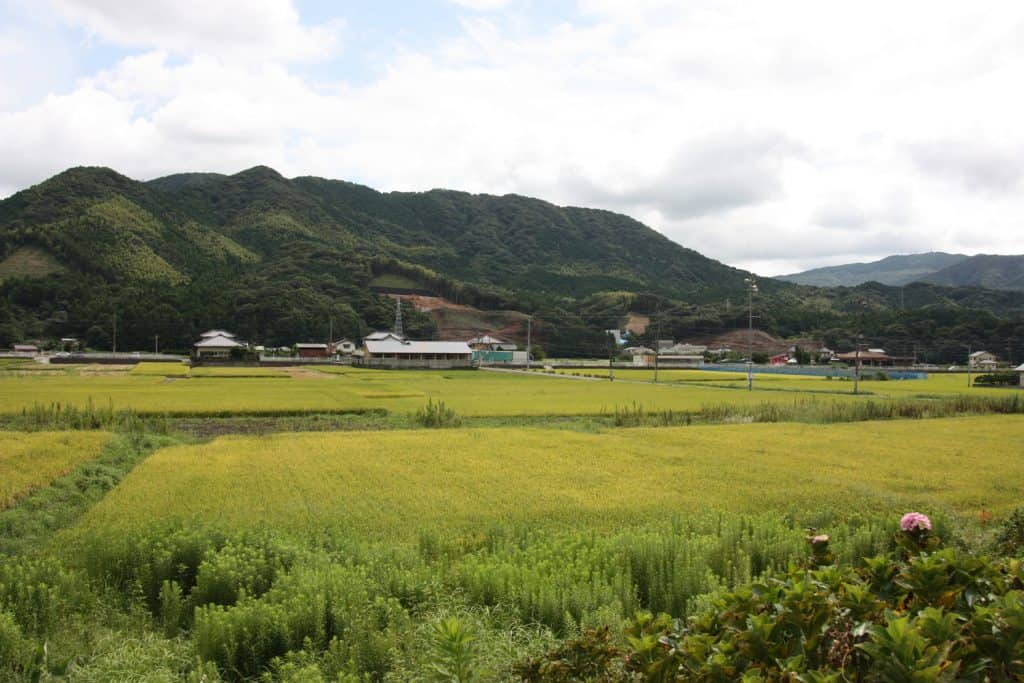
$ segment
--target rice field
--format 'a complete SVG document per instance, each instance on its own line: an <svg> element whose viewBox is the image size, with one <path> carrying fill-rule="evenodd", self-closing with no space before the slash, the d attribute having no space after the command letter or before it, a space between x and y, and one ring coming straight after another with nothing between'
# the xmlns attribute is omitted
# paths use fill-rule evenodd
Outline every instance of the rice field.
<svg viewBox="0 0 1024 683"><path fill-rule="evenodd" d="M968 386L966 374L948 373L931 373L927 379L902 380L861 379L859 392L885 398L950 395L964 393L983 395L1003 396L1014 389ZM754 373L754 389L853 394L854 383L851 379L838 377L832 378L819 376ZM746 389L747 375L740 372L717 371L693 369L660 369L657 380L661 383L700 383L706 386L717 386ZM615 368L614 375L617 380L653 382L655 372L650 369L625 369ZM608 368L584 368L580 369L558 369L555 373L573 376L608 378ZM863 375L870 378L876 372L872 369L866 368ZM972 380L978 374L972 373Z"/></svg>
<svg viewBox="0 0 1024 683"><path fill-rule="evenodd" d="M195 415L297 412L334 412L379 409L404 415L419 409L428 399L441 400L464 416L547 415L589 415L613 412L617 407L641 405L648 410L694 411L715 404L755 405L767 402L791 403L812 395L763 390L748 392L701 384L656 385L639 383L587 381L538 375L461 371L445 373L431 372L346 371L342 373L326 373L304 369L300 372L273 368L205 368L209 371L237 370L240 374L228 377L212 372L199 377L196 368L191 377L167 381L168 377L122 373L85 376L68 375L19 377L0 376L0 413L14 413L55 402L82 407L90 404L145 413ZM855 400L854 396L824 396L824 400ZM254 369L276 374L247 376Z"/></svg>
<svg viewBox="0 0 1024 683"><path fill-rule="evenodd" d="M494 680L518 680L513 666L590 627L611 626L645 608L685 618L725 587L746 583L806 557L806 527L830 534L837 559L852 565L888 549L901 512L916 508L933 516L938 534L980 539L1024 500L1024 415L949 416L974 411L969 400L888 399L963 396L962 375L917 381L864 383L865 397L846 394L849 383L807 377L760 376L749 393L742 374L663 369L655 386L642 371L616 371L616 381L491 372L392 372L344 367L190 368L173 364L141 364L133 368L71 368L58 373L0 374L0 414L8 428L50 429L59 416L73 432L0 432L0 528L33 553L0 563L0 619L15 619L26 639L26 658L47 643L54 661L75 661L68 677L79 680L191 679L222 680L428 680L436 674L435 625L452 615L471 626L480 646L474 660ZM421 429L403 417L438 399L465 419L461 428ZM4 504L70 470L75 474L4 511ZM712 424L690 424L690 417L655 412L701 410ZM193 418L172 421L116 412L121 409ZM54 600L7 588L46 585ZM99 646L85 631L107 627L111 642ZM971 390L970 395L1013 397L1016 390ZM768 418L822 422L745 423L763 412ZM353 431L303 431L310 422ZM372 416L306 414L372 410ZM824 423L839 413L865 422ZM211 427L197 434L180 427L187 422ZM145 646L128 635L146 632ZM95 465L75 467L103 452Z"/></svg>
<svg viewBox="0 0 1024 683"><path fill-rule="evenodd" d="M599 434L534 429L430 430L378 433L328 433L220 438L209 444L172 447L155 453L86 517L84 528L125 531L148 522L190 527L211 525L231 529L270 527L298 532L331 529L369 539L409 540L425 529L464 532L497 524L605 529L713 510L732 512L833 510L883 512L918 507L971 516L983 510L1004 514L1024 498L1024 421L1015 415L881 423L821 425L785 424L706 426L654 429L625 429Z"/></svg>
<svg viewBox="0 0 1024 683"><path fill-rule="evenodd" d="M151 362L140 362L131 369L130 374L134 376L184 377L189 375L189 366L183 363Z"/></svg>
<svg viewBox="0 0 1024 683"><path fill-rule="evenodd" d="M106 432L36 432L32 433L0 431L0 510L9 506L19 498L35 488L48 485L52 481L81 463L96 458L111 436Z"/></svg>

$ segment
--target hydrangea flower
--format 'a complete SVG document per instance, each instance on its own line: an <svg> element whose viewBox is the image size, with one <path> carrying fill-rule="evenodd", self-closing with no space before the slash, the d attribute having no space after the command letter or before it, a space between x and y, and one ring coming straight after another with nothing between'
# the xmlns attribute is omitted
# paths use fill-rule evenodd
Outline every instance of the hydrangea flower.
<svg viewBox="0 0 1024 683"><path fill-rule="evenodd" d="M932 529L932 524L928 516L922 513L916 512L908 512L902 516L900 523L900 527L904 532L929 531Z"/></svg>

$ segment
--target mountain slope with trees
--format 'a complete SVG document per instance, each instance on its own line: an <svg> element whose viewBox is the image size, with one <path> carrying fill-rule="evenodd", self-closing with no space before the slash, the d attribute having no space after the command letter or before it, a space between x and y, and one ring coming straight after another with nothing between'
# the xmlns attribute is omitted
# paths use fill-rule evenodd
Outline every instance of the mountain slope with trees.
<svg viewBox="0 0 1024 683"><path fill-rule="evenodd" d="M892 286L901 286L923 279L948 267L970 258L962 254L951 254L942 252L927 253L889 256L874 262L846 264L812 269L798 273L779 276L777 279L795 283L823 287L854 286L873 281Z"/></svg>
<svg viewBox="0 0 1024 683"><path fill-rule="evenodd" d="M604 329L619 326L630 311L651 316L654 322L643 342L656 332L679 339L747 325L745 273L677 244L629 217L607 211L561 206L521 196L474 195L450 190L382 193L353 183L309 177L286 179L270 168L258 167L233 175L189 172L140 183L107 168L73 168L0 202L0 346L24 340L80 336L92 348L109 348L116 314L120 348L151 348L157 334L162 348L186 350L201 329L226 326L249 340L270 345L327 339L328 331L355 338L371 329L391 327L395 302L383 294L397 285L489 311L510 310L533 314L535 339L557 355L607 355ZM852 288L815 288L764 278L756 302L757 326L777 336L813 335L840 346L863 329L880 341L911 336L939 352L945 338L1023 337L1021 293L919 284L900 290L871 283ZM432 318L406 305L403 312L409 334L427 339L438 334Z"/></svg>
<svg viewBox="0 0 1024 683"><path fill-rule="evenodd" d="M1024 255L993 255L979 254L922 278L922 281L945 286L969 286L1024 291Z"/></svg>

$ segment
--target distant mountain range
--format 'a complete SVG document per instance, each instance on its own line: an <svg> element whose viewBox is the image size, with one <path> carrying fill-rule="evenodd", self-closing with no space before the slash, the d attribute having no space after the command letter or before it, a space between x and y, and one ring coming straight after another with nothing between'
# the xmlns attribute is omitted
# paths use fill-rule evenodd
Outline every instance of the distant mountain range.
<svg viewBox="0 0 1024 683"><path fill-rule="evenodd" d="M777 279L794 283L821 287L854 286L873 281L892 286L901 286L916 282L921 282L954 287L982 287L990 289L1024 291L1024 255L991 255L981 254L973 256L940 252L929 252L920 254L894 255L870 263L856 263L813 269L799 273L778 276Z"/></svg>

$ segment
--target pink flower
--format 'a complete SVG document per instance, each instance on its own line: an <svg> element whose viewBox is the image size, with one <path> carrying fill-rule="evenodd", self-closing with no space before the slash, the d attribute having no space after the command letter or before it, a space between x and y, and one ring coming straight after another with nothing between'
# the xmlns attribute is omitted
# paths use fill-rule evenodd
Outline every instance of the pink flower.
<svg viewBox="0 0 1024 683"><path fill-rule="evenodd" d="M929 530L933 529L930 519L925 514L917 512L908 512L900 519L900 527L905 532L911 532Z"/></svg>

